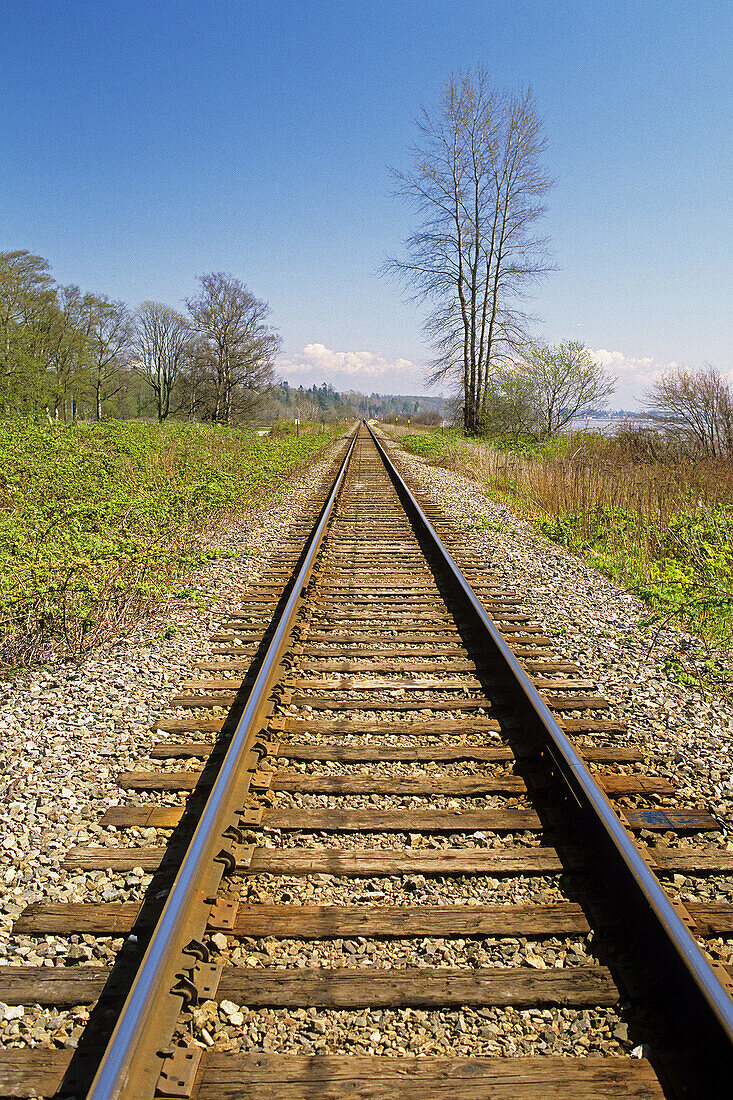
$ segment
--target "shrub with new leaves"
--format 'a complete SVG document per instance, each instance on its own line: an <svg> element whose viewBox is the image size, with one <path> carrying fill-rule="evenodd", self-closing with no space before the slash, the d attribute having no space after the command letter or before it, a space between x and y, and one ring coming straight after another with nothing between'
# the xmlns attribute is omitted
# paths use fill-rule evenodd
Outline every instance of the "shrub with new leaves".
<svg viewBox="0 0 733 1100"><path fill-rule="evenodd" d="M312 459L332 441L333 430L319 435L315 431L269 438L222 427L116 421L94 425L42 425L29 419L0 422L0 651L6 662L30 659L53 641L76 654L134 609L174 588L178 577L213 553L206 530L225 513L240 513L300 465Z"/></svg>

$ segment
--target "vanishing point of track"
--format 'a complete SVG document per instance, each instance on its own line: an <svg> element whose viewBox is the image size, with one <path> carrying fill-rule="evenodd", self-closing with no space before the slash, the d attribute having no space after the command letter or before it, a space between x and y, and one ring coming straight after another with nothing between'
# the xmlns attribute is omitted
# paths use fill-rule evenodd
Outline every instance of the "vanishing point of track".
<svg viewBox="0 0 733 1100"><path fill-rule="evenodd" d="M154 874L143 902L30 905L15 924L17 934L126 937L115 966L5 967L0 972L0 1002L94 1007L76 1052L40 1047L1 1052L0 1096L193 1097L205 1100L340 1098L721 1097L732 1094L733 1007L728 969L710 965L704 939L733 932L733 905L673 902L662 887L672 874L730 874L733 854L686 838L713 833L717 824L703 808L680 808L667 781L643 774L640 754L623 742L623 728L574 664L554 657L551 639L523 612L514 593L488 575L435 506L420 505L369 429L360 425L332 476L333 482L242 600L183 694L171 700L177 716L160 722L154 769L122 773L119 785L139 801L109 809L100 823L118 830L158 829L157 846L76 848L66 858L68 868ZM348 1012L448 1013L455 1052L423 1057L410 1043L372 1053L348 1053L336 1032L313 1054L293 1035L292 1048L248 1050L246 1043L221 1049L196 1017L198 1005L225 1003L235 1028L244 1008ZM474 1009L516 1012L535 1053L513 1056L462 1052L463 1013ZM565 1037L589 1009L624 1013L632 1040L614 1051L581 1055ZM561 950L549 966L531 945L588 938L594 947L581 957ZM434 966L434 942L460 942L460 966ZM236 946L264 942L273 965L244 965ZM290 966L286 944L309 942L315 965ZM296 900L278 882L311 881L315 902ZM343 944L340 965L318 965L319 944ZM396 941L408 943L405 956L388 955ZM353 886L346 903L336 897L343 882ZM563 1009L562 1020L547 1021L546 1009Z"/></svg>

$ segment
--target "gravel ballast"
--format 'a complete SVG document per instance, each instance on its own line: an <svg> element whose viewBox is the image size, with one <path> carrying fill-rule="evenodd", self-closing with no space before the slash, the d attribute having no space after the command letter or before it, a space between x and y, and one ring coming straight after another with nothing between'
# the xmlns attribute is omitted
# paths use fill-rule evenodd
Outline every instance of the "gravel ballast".
<svg viewBox="0 0 733 1100"><path fill-rule="evenodd" d="M139 768L161 735L153 730L157 719L170 714L170 700L203 655L211 651L210 638L227 614L240 609L243 589L266 570L270 555L280 551L293 524L302 519L302 507L319 490L334 457L344 444L339 440L322 460L273 493L262 505L241 517L232 517L211 539L212 546L231 555L210 561L186 578L195 595L191 600L172 597L150 609L125 637L118 637L77 662L55 659L0 682L0 775L0 832L4 858L0 876L0 963L59 965L74 958L81 937L46 937L39 940L11 936L12 923L30 902L133 900L141 897L149 876L84 874L60 868L63 858L73 845L98 845L113 832L97 824L105 809L130 800L116 783L119 771ZM60 1015L0 1008L0 1044L20 1045L53 1035L40 1021ZM169 834L148 829L131 829L124 834L124 844L155 843ZM176 793L137 792L135 801L163 804L180 801ZM111 955L109 939L89 948L91 963Z"/></svg>
<svg viewBox="0 0 733 1100"><path fill-rule="evenodd" d="M674 783L676 796L691 805L708 808L721 823L720 846L733 842L733 704L724 698L678 685L665 675L663 658L670 651L684 657L694 652L701 640L680 630L644 626L650 610L626 590L560 546L542 536L501 502L489 497L477 482L445 468L436 467L400 448L378 432L414 487L432 501L461 532L461 546L480 556L487 570L519 595L522 608L552 636L556 656L576 661L583 675L594 681L613 707L608 716L627 722L629 731L620 738L644 753L646 773L668 777Z"/></svg>
<svg viewBox="0 0 733 1100"><path fill-rule="evenodd" d="M228 613L239 610L238 600L247 583L259 575L323 477L328 459L299 479L281 497L232 524L221 537L224 547L247 546L247 555L211 562L190 578L199 603L172 600L151 612L126 638L116 640L78 664L56 662L2 684L6 787L1 811L7 868L0 877L0 964L52 966L109 963L122 941L78 936L35 939L10 935L11 922L30 901L124 901L142 898L151 877L138 868L129 873L65 871L59 865L71 846L114 844L115 833L96 824L106 807L132 800L116 784L119 770L198 770L200 760L151 760L148 751L163 737L153 729L156 719L171 714L170 700L211 646L210 639ZM519 594L525 610L553 636L557 656L573 659L613 705L612 715L629 723L623 742L641 748L645 772L670 777L682 804L706 806L725 826L713 844L732 845L730 746L733 706L677 686L667 679L641 622L647 610L620 588L541 536L466 478L399 453L412 481L458 524L466 550L479 554L489 570ZM251 1009L229 1002L206 1002L184 1017L182 1032L199 1044L229 1050L415 1054L641 1054L621 1009L500 1009L347 1011ZM518 939L369 941L231 940L219 953L233 965L253 968L455 966L567 967L594 961L593 936L537 941ZM247 901L263 903L395 905L555 903L573 897L559 877L423 876L419 874L365 879L318 875L234 877L227 886ZM485 833L435 837L380 834L359 837L270 831L247 838L267 847L444 846L486 847L541 843L537 835L508 836ZM0 1004L0 1046L75 1045L89 1011L16 1010ZM379 796L380 807L451 809L527 806L526 799L486 795L458 800L437 794L429 797ZM279 807L369 808L373 797L271 792L261 802ZM733 884L673 876L672 891L682 899L730 899ZM442 772L457 777L486 769L470 763L415 766L386 761L375 770L388 777ZM375 769L324 762L309 764L280 761L277 767L292 771L358 775ZM132 828L121 838L126 846L165 843L167 832ZM138 792L133 801L162 805L180 801L177 792ZM689 647L695 640L667 630L664 643ZM291 717L310 718L310 707L285 706ZM494 522L501 532L476 529L476 518ZM370 739L349 737L332 743L369 744ZM729 958L728 942L719 940L716 955ZM371 713L355 711L351 717L369 722ZM499 741L487 732L476 743ZM319 719L339 712L318 710Z"/></svg>

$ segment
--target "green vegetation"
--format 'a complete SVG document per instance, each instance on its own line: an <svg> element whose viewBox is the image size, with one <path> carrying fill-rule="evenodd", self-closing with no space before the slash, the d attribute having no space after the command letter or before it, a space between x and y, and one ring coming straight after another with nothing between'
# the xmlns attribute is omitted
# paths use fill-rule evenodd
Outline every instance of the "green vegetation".
<svg viewBox="0 0 733 1100"><path fill-rule="evenodd" d="M649 625L676 621L727 647L733 640L733 467L727 461L681 455L658 432L626 431L610 437L597 433L580 433L541 441L500 437L484 443L430 430L404 438L405 449L440 465L446 465L483 482L491 495L500 498L533 523L544 534L582 556L645 601L650 609Z"/></svg>
<svg viewBox="0 0 733 1100"><path fill-rule="evenodd" d="M658 526L650 516L601 504L590 512L563 513L553 518L537 518L537 526L542 532L574 552L582 554L593 564L628 587L654 610L657 621L678 619L713 638L730 644L733 613L733 506L722 506L671 515L664 526Z"/></svg>
<svg viewBox="0 0 733 1100"><path fill-rule="evenodd" d="M450 460L454 455L464 434L454 429L442 430L438 429L406 434L401 441L404 448L410 453L429 460L436 464L444 464L444 460Z"/></svg>
<svg viewBox="0 0 733 1100"><path fill-rule="evenodd" d="M335 431L322 432L302 426L299 437L289 429L267 437L228 428L175 423L106 422L93 426L41 425L30 419L0 421L0 646L6 661L30 660L50 641L60 642L73 654L153 597L177 591L176 579L208 557L220 555L207 544L206 531L225 513L241 513L333 441Z"/></svg>

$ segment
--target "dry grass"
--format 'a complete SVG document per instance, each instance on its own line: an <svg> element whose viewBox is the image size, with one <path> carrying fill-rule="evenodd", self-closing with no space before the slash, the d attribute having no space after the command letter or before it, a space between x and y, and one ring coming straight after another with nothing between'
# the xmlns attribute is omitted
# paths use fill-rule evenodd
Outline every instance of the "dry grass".
<svg viewBox="0 0 733 1100"><path fill-rule="evenodd" d="M678 621L716 642L729 645L733 636L733 463L724 460L698 459L678 455L655 433L629 431L612 438L590 432L530 446L499 441L490 443L468 440L456 434L424 433L404 439L407 449L483 483L490 494L499 497L548 535L628 587L650 605L650 622Z"/></svg>
<svg viewBox="0 0 733 1100"><path fill-rule="evenodd" d="M505 495L527 515L555 518L568 513L582 514L591 513L600 506L616 511L637 513L645 526L659 529L667 525L671 517L690 509L715 509L733 504L733 465L722 461L681 459L667 461L639 458L611 441L594 436L574 436L552 448L533 454L503 450L481 443L455 448L448 455L452 468L483 482L493 491Z"/></svg>

